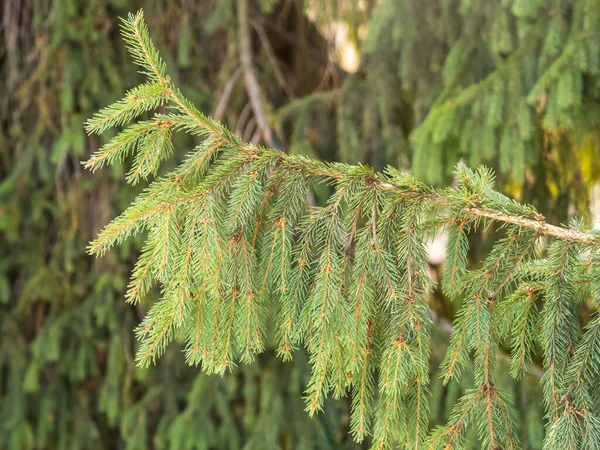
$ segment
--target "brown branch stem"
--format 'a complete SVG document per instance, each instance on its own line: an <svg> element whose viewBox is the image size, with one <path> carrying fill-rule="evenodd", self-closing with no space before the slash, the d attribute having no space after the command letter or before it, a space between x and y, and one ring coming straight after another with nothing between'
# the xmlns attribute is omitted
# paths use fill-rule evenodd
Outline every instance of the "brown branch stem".
<svg viewBox="0 0 600 450"><path fill-rule="evenodd" d="M265 142L271 147L279 151L281 151L273 132L270 128L267 122L262 100L261 89L255 74L253 62L250 33L248 5L248 0L237 0L238 29L239 43L239 53L242 72L247 94L249 98L258 128L260 131Z"/></svg>

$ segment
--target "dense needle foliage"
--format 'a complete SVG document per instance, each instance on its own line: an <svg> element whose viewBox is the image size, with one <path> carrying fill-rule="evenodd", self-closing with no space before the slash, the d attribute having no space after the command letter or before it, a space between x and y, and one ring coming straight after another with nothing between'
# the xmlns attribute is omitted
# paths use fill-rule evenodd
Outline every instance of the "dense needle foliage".
<svg viewBox="0 0 600 450"><path fill-rule="evenodd" d="M175 337L184 340L186 360L210 373L222 374L240 363L250 363L264 350L269 330L276 334L278 353L285 359L293 358L294 350L302 346L308 351L312 374L305 392L306 409L311 415L321 410L326 397L352 396L351 433L358 442L372 434L373 448L465 448L468 428L473 425L483 448L519 448L511 396L497 386L499 349L506 344L511 350L511 374L517 378L527 372L536 349L540 347L545 371L541 380L546 418L545 448L595 448L600 445L600 428L596 347L600 343L596 318L581 332L576 308L590 296L598 302L599 235L574 222L567 228L552 226L531 206L520 204L495 191L493 172L483 168L473 171L460 164L456 172L457 186L436 190L390 167L379 173L367 166L328 163L247 143L199 111L174 85L139 13L123 21L123 33L134 62L141 66L149 81L128 92L124 99L100 111L87 124L88 133L102 133L110 127L128 125L88 160L85 167L94 170L132 156L127 181L134 184L143 179L156 178L121 215L106 226L89 248L97 256L129 237L147 231L146 243L135 267L127 293L127 301L137 303L155 282L161 285L161 299L154 304L139 327L138 365L149 366ZM433 286L425 259L425 242L441 228L449 232L448 259L441 286L449 297L463 299L440 371L445 383L461 376L462 369L473 364L473 386L456 403L446 425L430 429L428 408L431 317L428 296ZM497 227L505 236L497 240L480 269L467 268L468 234L485 227ZM172 133L183 132L198 138L199 144L176 169L158 176L160 165L173 151ZM313 206L311 193L318 184L329 184L333 192L324 207ZM160 106L162 111L128 126L137 116Z"/></svg>

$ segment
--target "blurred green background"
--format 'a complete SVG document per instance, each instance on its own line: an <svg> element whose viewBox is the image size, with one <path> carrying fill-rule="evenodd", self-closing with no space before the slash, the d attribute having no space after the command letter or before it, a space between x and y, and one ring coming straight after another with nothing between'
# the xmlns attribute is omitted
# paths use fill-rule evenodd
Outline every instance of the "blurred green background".
<svg viewBox="0 0 600 450"><path fill-rule="evenodd" d="M143 79L129 59L119 33L119 17L143 8L152 35L175 81L200 109L217 117L247 140L261 140L240 73L237 7L235 0L3 0L0 11L0 449L319 449L358 448L349 435L349 401L329 402L320 416L309 420L302 398L308 375L305 355L299 350L291 363L283 363L269 350L254 365L238 367L224 377L204 376L198 368L186 366L179 345L172 345L156 366L144 371L135 367L133 330L157 296L154 292L139 306L126 305L123 297L131 268L140 250L141 238L133 239L98 261L84 254L88 241L144 187L125 184L125 167L112 167L91 175L80 165L107 137L85 136L82 123L98 109L114 101ZM590 227L595 220L600 172L600 0L503 0L494 1L426 0L241 0L249 4L253 56L267 120L283 150L328 160L369 163L379 169L388 164L412 171L429 184L448 185L456 162L494 167L498 175L498 188L517 199L534 204L554 224L579 215ZM541 449L543 415L536 370L522 381L503 380L518 406L523 448ZM443 387L433 372L431 425L444 422L450 409L471 382L468 371L460 382ZM432 349L432 367L436 368L445 348L455 307L435 291L430 302L437 318ZM491 233L472 236L471 265L478 265ZM182 137L175 141L174 165L194 144ZM430 254L433 274L443 271L443 254Z"/></svg>

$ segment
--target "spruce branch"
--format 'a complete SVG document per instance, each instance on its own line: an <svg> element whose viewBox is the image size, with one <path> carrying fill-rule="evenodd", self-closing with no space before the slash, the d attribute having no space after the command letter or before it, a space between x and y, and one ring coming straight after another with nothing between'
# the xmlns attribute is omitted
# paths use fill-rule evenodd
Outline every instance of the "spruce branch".
<svg viewBox="0 0 600 450"><path fill-rule="evenodd" d="M280 357L291 359L294 348L305 347L313 370L306 392L306 410L312 415L321 410L327 397L352 396L351 432L358 442L371 434L374 448L390 448L400 442L407 448L459 448L465 444L467 426L475 424L484 448L518 448L510 397L497 386L498 356L504 338L511 343L511 375L523 376L538 344L543 350L545 374L542 378L549 421L547 445L564 440L583 446L600 436L600 421L592 408L600 393L592 387L600 382L600 373L588 363L600 341L596 320L579 339L576 309L582 298L591 295L600 305L600 233L584 230L576 221L569 227L551 226L532 206L520 204L494 190L494 173L483 167L475 171L459 164L456 187L436 190L391 167L380 173L367 166L327 163L245 142L218 122L198 111L171 82L139 12L124 21L123 32L134 61L151 79L90 120L87 132L101 132L113 126L128 126L90 158L85 167L94 170L132 155L132 166L126 178L131 184L157 175L161 162L173 152L171 133L184 132L202 140L176 169L155 179L124 212L103 229L89 247L90 254L101 255L130 236L147 230L147 239L133 272L126 299L135 304L157 281L161 286L162 299L153 305L137 331L141 343L136 360L144 367L155 361L176 336L184 337L186 360L208 372L222 374L239 362L251 363L266 346L266 324L271 317ZM424 253L428 235L442 228L449 229L448 260L442 283L445 294L462 300L442 367L443 382L459 377L463 366L473 365L476 385L456 404L447 426L429 431L428 394L432 310L427 303L432 286ZM503 234L478 269L467 268L468 234L494 222ZM323 207L309 205L310 192L316 183L329 184L332 194ZM165 104L171 112L129 126L130 120ZM246 1L238 1L242 42L248 32ZM545 260L533 250L541 237L551 241ZM241 71L252 70L248 57Z"/></svg>

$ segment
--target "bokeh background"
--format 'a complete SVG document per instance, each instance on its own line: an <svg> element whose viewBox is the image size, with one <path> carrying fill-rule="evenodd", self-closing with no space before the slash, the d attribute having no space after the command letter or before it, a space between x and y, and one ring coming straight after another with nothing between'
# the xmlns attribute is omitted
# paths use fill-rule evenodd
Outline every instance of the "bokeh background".
<svg viewBox="0 0 600 450"><path fill-rule="evenodd" d="M186 366L179 344L172 344L154 368L139 370L133 361L136 345L133 330L157 296L153 292L141 305L127 305L123 297L132 265L139 253L142 238L132 239L100 260L85 255L87 242L144 187L125 184L125 167L111 167L91 175L80 164L109 137L85 136L83 121L142 81L119 36L119 17L143 7L150 31L173 77L189 99L248 140L260 142L262 138L240 71L239 5L248 5L251 48L265 117L277 146L284 151L328 160L369 163L379 169L388 164L411 171L433 185L450 185L456 162L495 168L498 189L521 201L534 204L551 223L565 223L575 215L593 227L598 211L600 168L600 0L187 0L3 0L0 4L0 449L321 449L362 448L349 437L349 401L327 402L324 413L311 420L304 411L303 392L308 376L306 357L301 350L285 365L269 350L254 365L238 367L223 377L202 375L199 368ZM430 301L436 318L432 352L431 425L444 422L451 407L471 383L469 373L444 388L434 372L445 349L456 306L435 291ZM525 449L541 449L543 414L538 384L541 369L535 367L524 380L501 379L518 407L521 440ZM494 234L491 230L471 237L470 264L476 267ZM444 249L432 244L429 260L434 277L443 271ZM179 136L173 166L194 144ZM317 203L327 196L326 187L315 195Z"/></svg>

